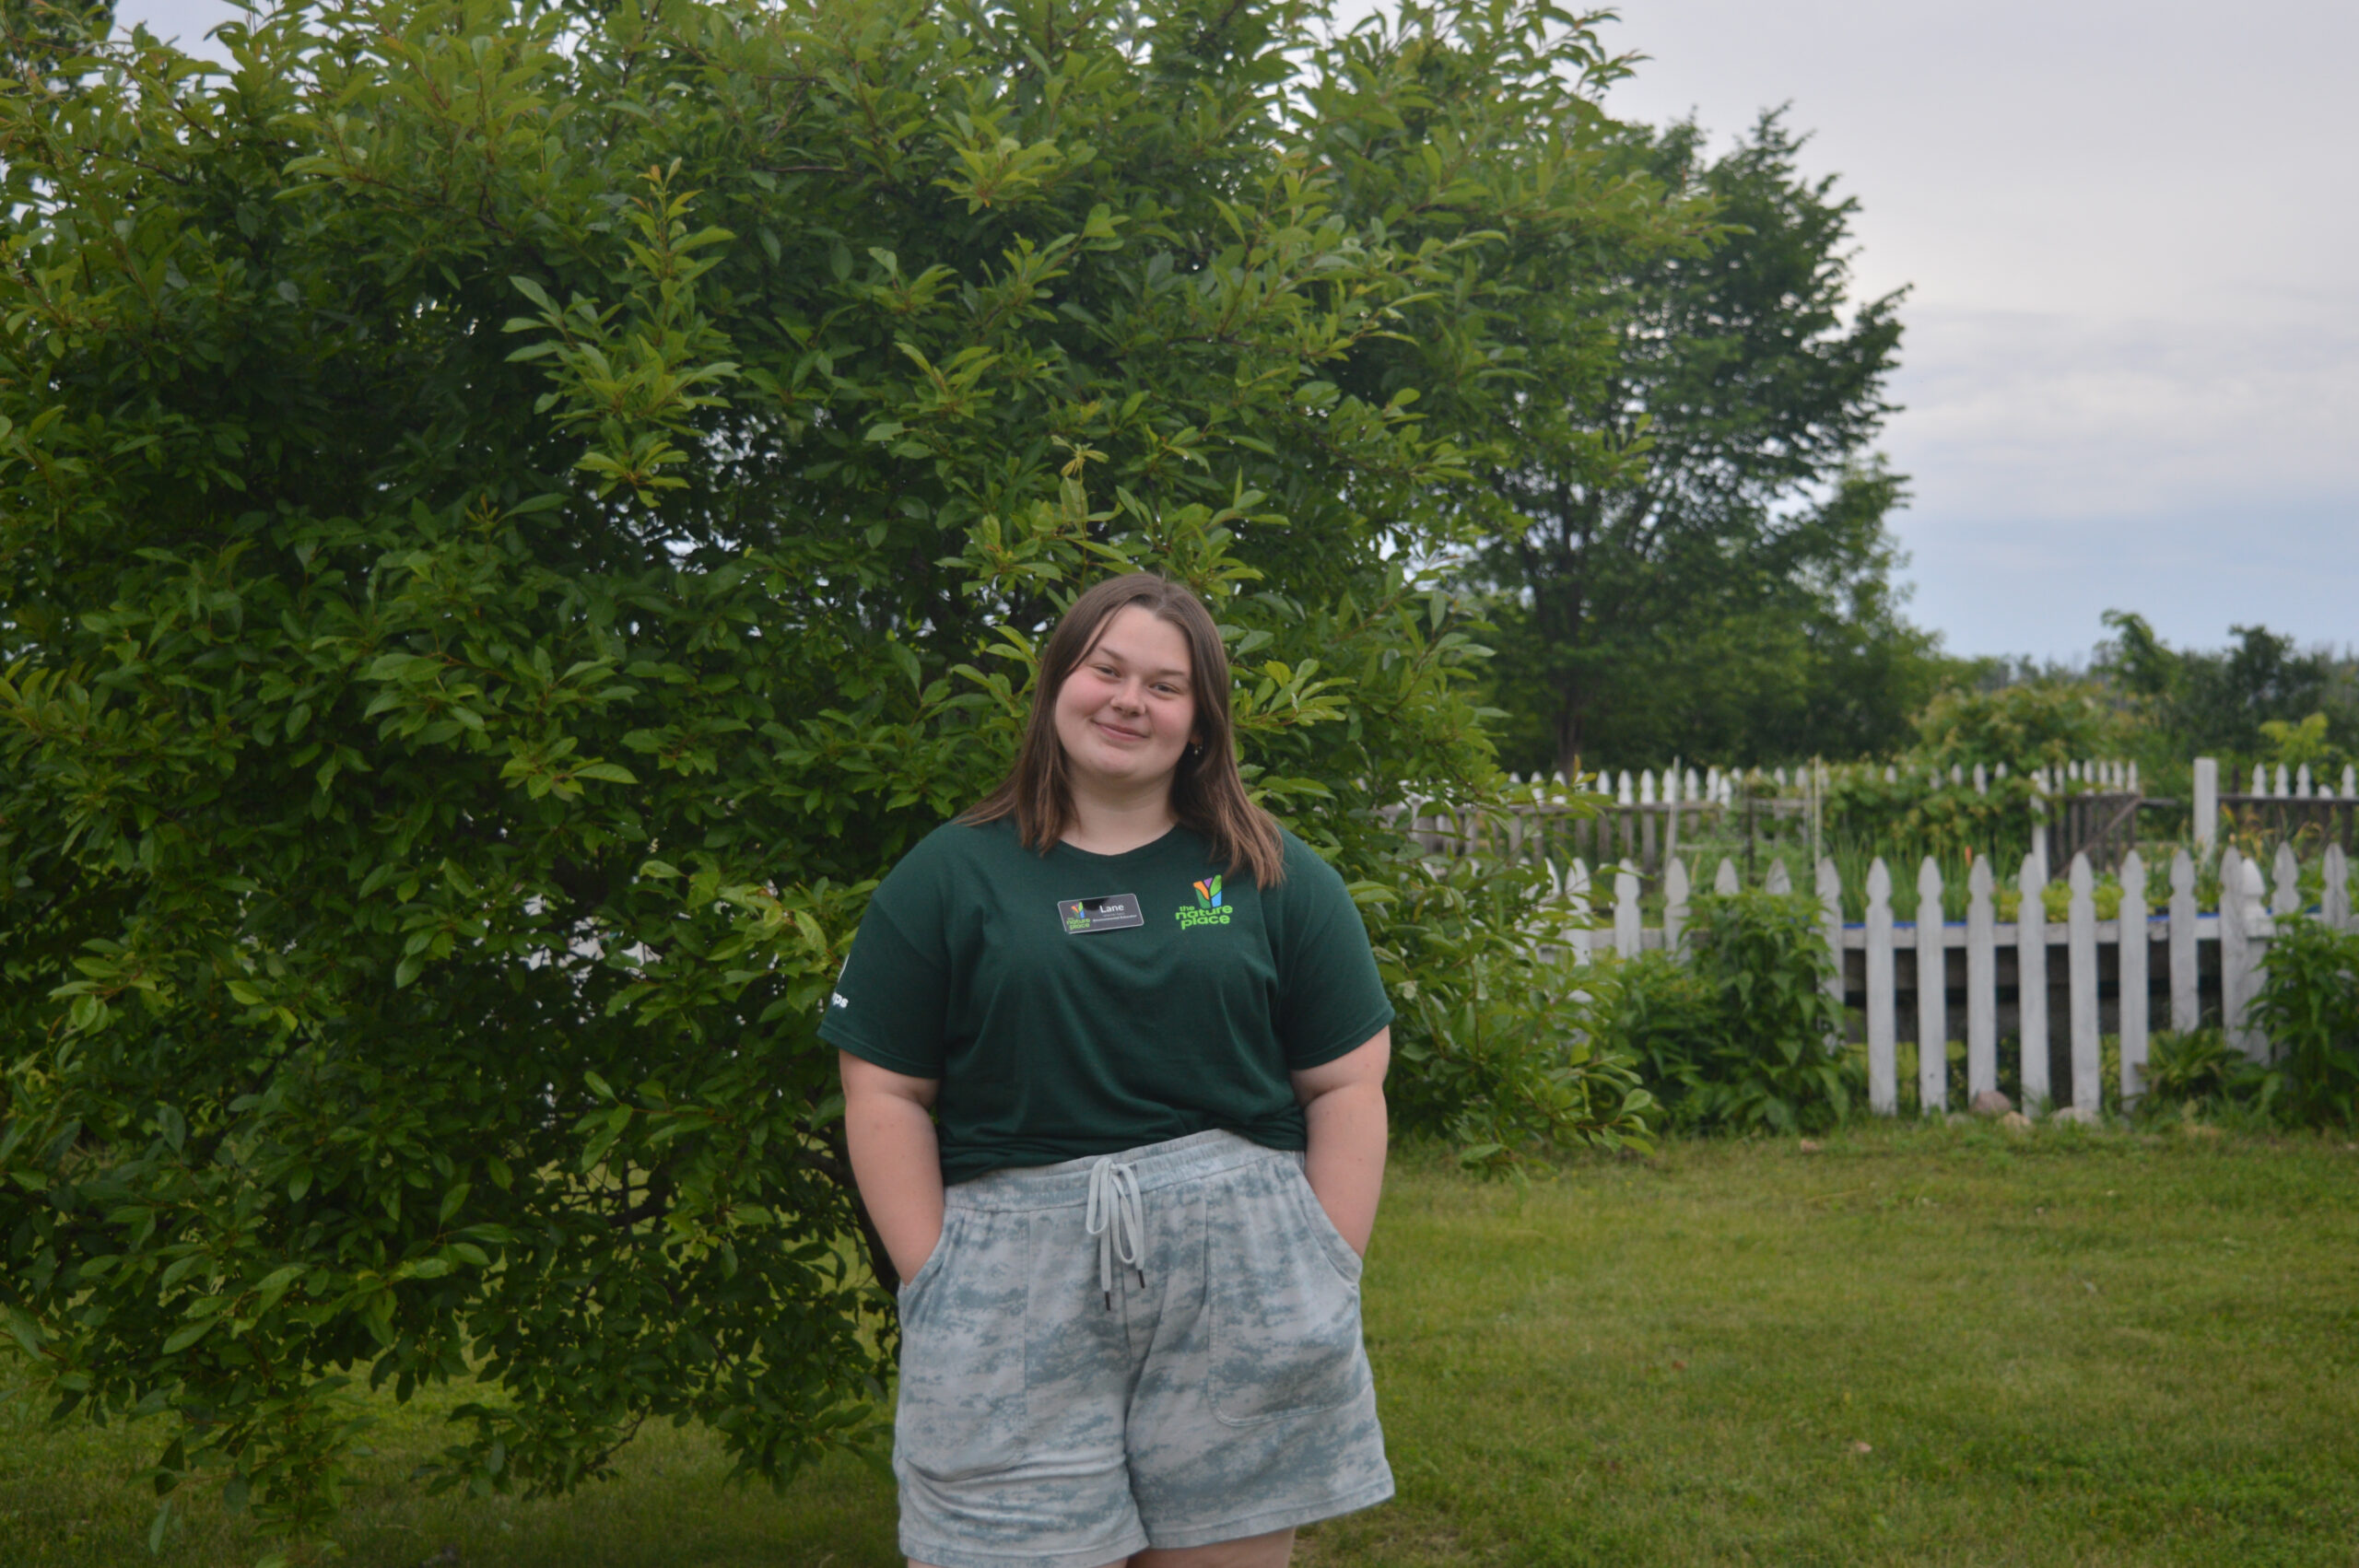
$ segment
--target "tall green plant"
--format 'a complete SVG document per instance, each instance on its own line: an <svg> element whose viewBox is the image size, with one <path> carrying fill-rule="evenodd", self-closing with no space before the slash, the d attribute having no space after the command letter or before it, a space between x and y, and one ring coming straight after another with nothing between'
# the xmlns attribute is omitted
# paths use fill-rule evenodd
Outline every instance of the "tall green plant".
<svg viewBox="0 0 2359 1568"><path fill-rule="evenodd" d="M1590 976L1573 962L1564 911L1541 867L1464 858L1436 863L1409 856L1381 883L1363 884L1361 895L1379 910L1379 961L1399 1009L1393 1030L1396 1074L1388 1097L1402 1129L1444 1138L1456 1146L1461 1164L1492 1173L1511 1172L1536 1155L1576 1147L1650 1148L1654 1099L1625 1049L1598 1029L1587 989Z"/></svg>
<svg viewBox="0 0 2359 1568"><path fill-rule="evenodd" d="M2249 1005L2248 1021L2267 1036L2273 1049L2272 1070L2283 1076L2283 1087L2273 1097L2282 1115L2299 1125L2359 1126L2359 933L2340 933L2318 919L2296 915L2281 918L2269 948L2264 983Z"/></svg>

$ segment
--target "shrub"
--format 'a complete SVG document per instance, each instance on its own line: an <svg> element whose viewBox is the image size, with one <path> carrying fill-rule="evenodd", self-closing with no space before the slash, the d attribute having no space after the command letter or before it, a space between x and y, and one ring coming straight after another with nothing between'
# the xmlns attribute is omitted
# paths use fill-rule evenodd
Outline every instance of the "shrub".
<svg viewBox="0 0 2359 1568"><path fill-rule="evenodd" d="M2249 1022L2267 1036L2273 1048L2270 1072L2283 1081L2271 1096L2283 1118L2303 1126L2359 1123L2359 934L2341 934L2314 918L2282 917L2268 953L2266 977L2249 1010Z"/></svg>
<svg viewBox="0 0 2359 1568"><path fill-rule="evenodd" d="M1609 1029L1614 1047L1637 1062L1649 1088L1664 1102L1672 1124L1704 1129L1803 1131L1842 1121L1852 1103L1843 1058L1828 1047L1843 1027L1842 1009L1823 989L1833 964L1820 931L1816 901L1803 895L1745 891L1698 897L1688 930L1688 961L1651 954L1614 967Z"/></svg>
<svg viewBox="0 0 2359 1568"><path fill-rule="evenodd" d="M1550 885L1539 867L1461 859L1437 863L1404 855L1388 882L1362 883L1354 891L1383 912L1370 920L1383 977L1400 1009L1393 1028L1395 1069L1387 1094L1401 1129L1454 1142L1462 1164L1494 1174L1510 1172L1536 1155L1576 1147L1648 1147L1654 1100L1624 1050L1600 1037L1590 985L1597 972L1575 965L1545 903Z"/></svg>

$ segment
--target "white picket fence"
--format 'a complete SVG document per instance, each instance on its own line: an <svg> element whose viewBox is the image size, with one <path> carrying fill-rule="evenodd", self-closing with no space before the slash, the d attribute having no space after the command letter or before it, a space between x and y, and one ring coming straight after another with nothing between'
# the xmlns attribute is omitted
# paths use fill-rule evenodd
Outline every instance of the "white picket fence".
<svg viewBox="0 0 2359 1568"><path fill-rule="evenodd" d="M1742 816L1749 838L1756 828L1772 840L1790 837L1814 861L1823 854L1825 797L1839 784L1878 775L1886 785L1966 790L1985 795L2011 776L2007 764L1906 773L1894 765L1815 763L1790 768L1673 767L1526 779L1510 774L1510 785L1530 797L1504 813L1493 806L1463 814L1440 802L1413 798L1396 813L1427 852L1634 863L1646 877L1660 874L1686 837L1728 829ZM2338 782L2313 777L2308 767L2252 768L2249 792L2223 792L2216 758L2193 759L2191 819L2196 852L2206 857L2216 848L2223 817L2285 836L2300 823L2317 824L2323 836L2359 848L2359 768L2344 766ZM2138 808L2179 803L2145 801L2138 764L2110 758L2016 769L2030 784L2034 851L2059 864L2078 848L2103 848L2105 864L2138 837Z"/></svg>
<svg viewBox="0 0 2359 1568"><path fill-rule="evenodd" d="M2063 922L2049 922L2045 912L2046 868L2027 855L2015 883L2022 898L2015 921L1998 920L1994 879L1988 858L1974 862L1965 922L1895 919L1892 873L1880 858L1868 870L1864 922L1844 923L1841 878L1831 859L1818 861L1815 890L1837 973L1827 982L1839 1006L1845 1001L1842 954L1856 949L1865 954L1864 1019L1872 1109L1883 1115L1897 1113L1897 954L1914 954L1920 1112L1947 1109L1947 1041L1962 1010L1969 1097L1998 1086L2001 954L2015 957L2021 1090L2027 1104L2059 1099L2050 1080L2049 978L2060 958L2067 999L2062 1024L2070 1041L2070 1103L2078 1114L2096 1115L2101 1102L2101 976L2108 966L2115 974L2121 1096L2142 1094L2155 980L2166 981L2168 1027L2184 1031L2199 1025L2202 944L2216 946L2223 1024L2232 1044L2255 1059L2267 1059L2271 1047L2246 1016L2262 978L2276 919L2299 908L2298 864L2289 845L2279 845L2268 886L2259 864L2231 848L2222 851L2218 908L2198 908L2196 861L2182 849L2172 860L2168 904L2158 911L2147 906L2145 866L2133 850L2120 867L2121 903L2117 919L2096 919L2094 873L2085 856L2075 855L2068 871L2069 905ZM1614 871L1609 920L1582 862L1552 875L1571 917L1563 939L1583 962L1602 949L1631 958L1649 949L1680 950L1693 886L1686 863L1674 857L1665 866L1661 924L1643 924L1640 875L1627 860ZM2354 930L2347 857L2338 845L2323 856L2324 896L2317 916L2339 930ZM1917 873L1919 907L1939 911L1944 883L1930 857ZM1964 950L1963 1009L1952 1007L1947 954ZM1723 859L1714 877L1714 891L1733 894L1741 883L1734 864ZM1772 862L1763 885L1773 894L1793 892L1783 862Z"/></svg>

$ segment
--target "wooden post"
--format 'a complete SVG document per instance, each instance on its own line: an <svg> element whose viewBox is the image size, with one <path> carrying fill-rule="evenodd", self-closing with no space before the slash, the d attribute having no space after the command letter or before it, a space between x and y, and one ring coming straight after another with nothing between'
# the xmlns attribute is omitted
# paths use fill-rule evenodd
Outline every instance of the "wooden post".
<svg viewBox="0 0 2359 1568"><path fill-rule="evenodd" d="M1764 891L1772 895L1783 896L1792 895L1791 878L1782 860L1772 860L1764 879Z"/></svg>
<svg viewBox="0 0 2359 1568"><path fill-rule="evenodd" d="M2145 892L2145 867L2134 848L2124 859L2119 872L2123 894L2118 923L2118 1027L2120 1093L2125 1107L2142 1094L2149 1031L2149 927Z"/></svg>
<svg viewBox="0 0 2359 1568"><path fill-rule="evenodd" d="M1641 951L1640 881L1630 862L1625 860L1615 872L1614 948L1618 955L1625 959L1636 958Z"/></svg>
<svg viewBox="0 0 2359 1568"><path fill-rule="evenodd" d="M2199 756L2193 762L2192 827L2198 856L2207 854L2216 846L2219 811L2218 799L2218 762L2215 758Z"/></svg>
<svg viewBox="0 0 2359 1568"><path fill-rule="evenodd" d="M2038 856L2027 854L2018 879L2021 901L2016 927L2019 986L2020 1081L2025 1110L2050 1099L2045 916L2041 896L2045 883Z"/></svg>
<svg viewBox="0 0 2359 1568"><path fill-rule="evenodd" d="M2357 929L2353 926L2347 856L2340 844L2329 844L2322 859L2323 895L2320 919L2330 929L2343 930Z"/></svg>
<svg viewBox="0 0 2359 1568"><path fill-rule="evenodd" d="M1840 902L1840 877L1831 859L1822 859L1816 863L1815 886L1821 907L1821 923L1832 964L1824 985L1838 1013L1845 1004L1843 928ZM1838 1050L1842 1044L1840 1033L1829 1036L1826 1043L1830 1054Z"/></svg>
<svg viewBox="0 0 2359 1568"><path fill-rule="evenodd" d="M2068 872L2071 899L2068 908L2068 964L2072 1091L2073 1108L2085 1115L2095 1115L2101 1107L2101 1065L2096 926L2094 900L2094 874L2085 853L2075 853Z"/></svg>
<svg viewBox="0 0 2359 1568"><path fill-rule="evenodd" d="M1664 872L1665 907L1663 925L1665 952L1673 954L1679 950L1689 908L1689 875L1683 861L1673 857L1669 862Z"/></svg>
<svg viewBox="0 0 2359 1568"><path fill-rule="evenodd" d="M1723 857L1716 872L1713 890L1716 895L1733 895L1741 890L1741 884L1737 871L1730 859Z"/></svg>
<svg viewBox="0 0 2359 1568"><path fill-rule="evenodd" d="M1935 860L1929 855L1922 860L1918 881L1919 900L1914 929L1916 951L1919 1112L1922 1116L1946 1111L1946 1034L1944 929L1942 906L1942 880Z"/></svg>
<svg viewBox="0 0 2359 1568"><path fill-rule="evenodd" d="M1876 1114L1889 1116L1896 1113L1895 1012L1893 913L1890 907L1891 877L1882 857L1872 862L1867 884L1866 939L1866 1026L1869 1059L1869 1090L1871 1109Z"/></svg>
<svg viewBox="0 0 2359 1568"><path fill-rule="evenodd" d="M2168 950L2171 1029L2184 1034L2196 1028L2200 1022L2200 999L2197 937L2199 914L2195 894L2196 872L2192 859L2183 848L2174 854L2171 872L2172 894L2168 907Z"/></svg>
<svg viewBox="0 0 2359 1568"><path fill-rule="evenodd" d="M1993 880L1987 856L1977 856L1970 872L1966 942L1967 965L1967 1071L1969 1097L1996 1090L1996 979Z"/></svg>
<svg viewBox="0 0 2359 1568"><path fill-rule="evenodd" d="M1638 812L1641 838L1639 865L1647 874L1653 874L1660 864L1658 853L1658 811L1642 805Z"/></svg>

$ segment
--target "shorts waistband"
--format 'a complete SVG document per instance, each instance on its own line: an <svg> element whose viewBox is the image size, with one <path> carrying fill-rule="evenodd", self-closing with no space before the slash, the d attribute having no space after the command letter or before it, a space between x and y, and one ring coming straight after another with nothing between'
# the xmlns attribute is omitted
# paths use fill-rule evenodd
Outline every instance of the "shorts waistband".
<svg viewBox="0 0 2359 1568"><path fill-rule="evenodd" d="M1301 1159L1300 1153L1269 1148L1226 1129L1213 1129L1161 1142L1047 1165L1002 1169L946 1188L945 1196L947 1208L1000 1211L1044 1209L1086 1203L1093 1168L1107 1159L1132 1167L1141 1192L1172 1187L1270 1159Z"/></svg>

